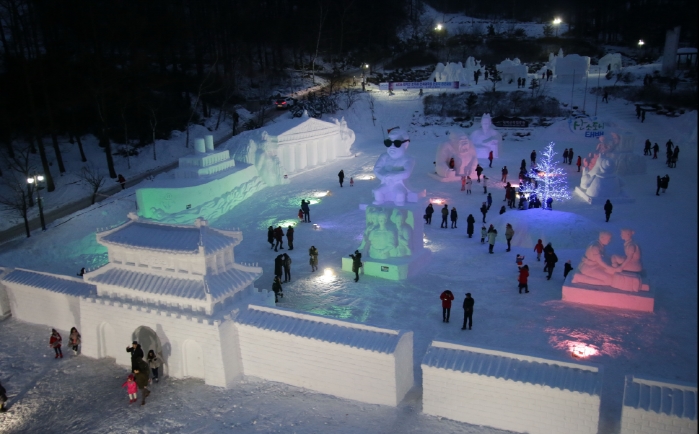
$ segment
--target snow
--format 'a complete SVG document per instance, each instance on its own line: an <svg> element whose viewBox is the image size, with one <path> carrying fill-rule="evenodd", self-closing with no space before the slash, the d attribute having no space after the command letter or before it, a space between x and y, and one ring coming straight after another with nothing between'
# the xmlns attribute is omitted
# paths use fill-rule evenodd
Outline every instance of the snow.
<svg viewBox="0 0 699 434"><path fill-rule="evenodd" d="M69 429L95 432L141 430L145 432L208 432L233 428L240 432L352 433L361 432L409 433L428 432L496 433L500 431L422 415L420 362L434 339L556 359L570 358L571 348L584 344L598 352L586 359L603 367L599 432L614 432L620 429L625 375L646 375L697 384L697 206L691 198L697 190L696 111L674 118L651 114L640 124L630 103L616 98L597 106L599 118L608 124L606 131L632 132L637 139L636 154L641 154L645 138L663 145L669 138L682 149L676 169L668 169L661 160L647 160L647 175L624 175L625 189L636 202L616 205L609 223L605 223L602 206L590 205L577 198L554 204L554 211L532 210L497 213L505 192L498 181L502 165L514 168L535 149L539 152L551 140L559 150L573 145L577 156L594 151L597 140L570 133L565 119L547 128L529 128L532 134L515 142L509 134L492 168L483 165L495 200L486 220L502 233L507 222L515 229L512 252L506 254L504 237L499 237L492 256L476 237L467 239L465 219L470 212L480 224L481 184L474 182L472 196L459 191L461 185L440 182L431 178L436 147L459 125L411 125L412 115L423 108L417 90L391 95L374 93L376 127L366 99L341 113L357 137L352 149L355 158L338 160L296 176L287 184L261 190L209 224L215 228L239 227L245 237L235 251L237 262L260 262L264 273L255 286L270 289L275 255L266 244L266 227L296 219L301 198L313 198L310 216L319 229L300 223L296 227L292 270L292 282L285 285L281 307L337 319L345 319L387 329L413 331L415 387L398 408L357 403L277 383L246 378L228 390L203 385L201 381L166 379L156 386L144 409L129 408L125 394L119 387L128 373L109 359L93 360L82 356L55 361L46 346L49 329L10 319L0 323L0 379L8 390L11 410L0 418L3 429L12 432L45 432ZM418 160L410 184L427 189L427 198L441 198L459 210L460 228L440 230L436 224L425 228L426 247L433 252L429 268L408 280L392 281L361 275L357 284L350 273L341 271L341 258L357 249L366 222L358 204L368 202L379 180L360 177L371 172L377 157L385 151L382 128L405 127L412 138L409 153ZM561 301L562 265L569 258L575 266L601 227L615 235L608 252L621 252L620 228L631 227L643 251L647 278L656 295L654 314L572 305ZM95 229L120 225L135 208L133 187L102 202L51 224L47 232L35 232L30 239L18 238L0 246L0 265L73 276L81 267L94 268L107 264L107 249L96 242ZM552 243L561 262L548 282L536 262L532 244L539 238ZM473 331L460 331L460 301L467 290L476 299ZM528 295L517 295L515 254L524 254L531 271ZM441 322L439 293L450 288L457 298L450 325ZM332 269L333 273L309 272L307 250L312 244L319 249L319 270ZM547 90L566 104L571 99L571 86L553 83ZM672 179L667 193L655 197L655 176L668 173ZM148 155L132 160L132 172L120 169L128 177L147 169ZM580 175L575 165L565 165L570 188L578 184ZM341 169L356 182L339 189L336 173ZM67 202L71 194L60 190L50 204ZM575 86L573 97L580 106L585 86ZM587 95L587 110L592 112L595 96ZM500 83L499 89L516 90L515 84ZM642 74L658 66L633 67ZM315 198L314 193L327 191L328 195Z"/></svg>

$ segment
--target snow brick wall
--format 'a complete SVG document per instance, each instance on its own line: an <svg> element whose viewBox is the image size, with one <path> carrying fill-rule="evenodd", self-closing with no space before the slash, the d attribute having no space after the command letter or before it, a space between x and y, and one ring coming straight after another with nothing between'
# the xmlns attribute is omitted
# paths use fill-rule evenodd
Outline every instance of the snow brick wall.
<svg viewBox="0 0 699 434"><path fill-rule="evenodd" d="M621 424L621 434L663 434L667 433L690 434L696 434L698 429L697 416L697 386L652 380L629 375L626 379Z"/></svg>
<svg viewBox="0 0 699 434"><path fill-rule="evenodd" d="M443 342L433 341L422 361L423 379L423 412L464 422L520 432L556 434L565 433L597 433L602 379L598 368L577 363L563 362L492 350Z"/></svg>
<svg viewBox="0 0 699 434"><path fill-rule="evenodd" d="M237 326L244 374L305 388L327 394L368 403L396 406L413 386L413 333L373 327L365 325L273 308L251 305L245 310L241 311L235 319Z"/></svg>

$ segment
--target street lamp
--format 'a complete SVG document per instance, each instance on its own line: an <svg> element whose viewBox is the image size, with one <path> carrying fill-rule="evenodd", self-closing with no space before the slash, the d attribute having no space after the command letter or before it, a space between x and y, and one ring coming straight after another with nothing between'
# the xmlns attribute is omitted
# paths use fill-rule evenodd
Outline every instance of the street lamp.
<svg viewBox="0 0 699 434"><path fill-rule="evenodd" d="M437 24L435 28L436 31L441 31L442 29L442 24Z"/></svg>
<svg viewBox="0 0 699 434"><path fill-rule="evenodd" d="M562 21L561 19L557 17L553 21L553 25L555 26L556 32L556 37L558 37L558 28Z"/></svg>
<svg viewBox="0 0 699 434"><path fill-rule="evenodd" d="M639 39L638 44L639 48L642 48L645 43L642 39Z"/></svg>
<svg viewBox="0 0 699 434"><path fill-rule="evenodd" d="M40 190L44 188L38 184L44 181L44 176L39 174L35 174L26 180L30 184L35 186L37 193L37 199L39 210L40 220L42 228L42 231L46 231L46 226L43 211L42 199L40 194Z"/></svg>

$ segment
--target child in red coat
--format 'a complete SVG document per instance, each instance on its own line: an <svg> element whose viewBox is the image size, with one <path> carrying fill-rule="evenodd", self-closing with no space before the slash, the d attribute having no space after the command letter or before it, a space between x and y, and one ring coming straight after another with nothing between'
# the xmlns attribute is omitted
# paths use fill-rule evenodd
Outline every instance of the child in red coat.
<svg viewBox="0 0 699 434"><path fill-rule="evenodd" d="M63 358L61 347L62 343L62 338L60 334L54 329L52 329L52 333L50 339L50 347L54 349L55 353L55 358Z"/></svg>
<svg viewBox="0 0 699 434"><path fill-rule="evenodd" d="M135 377L133 373L128 375L127 381L122 384L122 388L126 387L129 398L129 403L137 402L137 395L138 387L135 381Z"/></svg>
<svg viewBox="0 0 699 434"><path fill-rule="evenodd" d="M529 293L528 288L528 283L529 270L527 265L525 265L520 268L518 280L519 284L518 286L520 295L522 293L522 289L525 289L525 293Z"/></svg>
<svg viewBox="0 0 699 434"><path fill-rule="evenodd" d="M450 315L451 303L454 299L453 293L449 290L445 290L440 296L441 301L442 299L443 317L443 322L449 322Z"/></svg>
<svg viewBox="0 0 699 434"><path fill-rule="evenodd" d="M538 239L538 243L535 245L534 250L537 254L537 261L540 261L540 257L542 252L543 252L544 246L541 239Z"/></svg>

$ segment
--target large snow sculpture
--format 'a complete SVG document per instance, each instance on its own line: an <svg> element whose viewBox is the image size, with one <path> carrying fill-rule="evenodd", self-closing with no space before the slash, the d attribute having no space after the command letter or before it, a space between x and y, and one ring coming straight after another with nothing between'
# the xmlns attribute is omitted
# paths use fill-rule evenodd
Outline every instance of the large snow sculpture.
<svg viewBox="0 0 699 434"><path fill-rule="evenodd" d="M599 71L604 74L608 71L615 72L615 73L621 71L622 67L622 61L621 54L617 53L609 53L599 59L598 63Z"/></svg>
<svg viewBox="0 0 699 434"><path fill-rule="evenodd" d="M405 186L404 181L409 178L415 165L415 158L405 154L410 143L409 137L406 133L399 129L392 129L389 133L389 137L386 141L387 145L387 150L378 159L374 167L374 172L377 178L381 181L381 185L377 188L373 190L374 198L374 204L379 205L388 201L393 202L398 206L404 205L406 201L413 202L417 202L417 194L411 191Z"/></svg>
<svg viewBox="0 0 699 434"><path fill-rule="evenodd" d="M477 158L488 158L489 152L492 151L494 158L498 158L501 144L502 138L498 131L493 128L492 121L490 114L486 113L481 117L480 129L473 131L470 135L470 141L476 149Z"/></svg>
<svg viewBox="0 0 699 434"><path fill-rule="evenodd" d="M563 57L556 58L555 69L556 78L559 83L566 84L570 84L576 82L581 82L583 78L587 76L590 64L590 57L586 56L582 56L575 54L570 54Z"/></svg>
<svg viewBox="0 0 699 434"><path fill-rule="evenodd" d="M455 63L450 62L445 65L441 62L437 64L434 71L430 76L429 80L439 82L452 82L457 81L464 84L469 84L474 83L474 72L482 69L479 60L475 60L473 57L469 57L466 62L466 66L462 66L461 62Z"/></svg>
<svg viewBox="0 0 699 434"><path fill-rule="evenodd" d="M600 136L600 141L604 143L605 151L608 157L616 161L617 171L618 175L634 175L646 173L646 158L637 152L641 145L636 143L636 138L632 133L627 132L622 135L616 132L609 132L609 140L603 138L606 136Z"/></svg>
<svg viewBox="0 0 699 434"><path fill-rule="evenodd" d="M624 183L617 175L618 161L614 158L615 154L612 151L618 148L621 141L619 134L612 133L610 136L600 136L595 154L590 154L582 160L583 167L580 186L575 189L576 193L591 204L601 203L609 199L614 203L634 202L632 198L627 197L623 189ZM611 137L611 139L604 138Z"/></svg>
<svg viewBox="0 0 699 434"><path fill-rule="evenodd" d="M500 72L503 82L507 83L512 82L518 79L523 78L527 79L528 73L528 69L526 65L522 65L520 60L517 58L510 60L509 58L496 65L496 70Z"/></svg>
<svg viewBox="0 0 699 434"><path fill-rule="evenodd" d="M475 179L476 175L475 169L478 164L478 160L475 148L467 136L457 137L453 134L450 140L438 146L435 160L437 175L445 181L456 181L460 180L461 176L470 176ZM454 160L453 168L449 167L452 159Z"/></svg>
<svg viewBox="0 0 699 434"><path fill-rule="evenodd" d="M607 257L604 251L612 238L611 233L604 231L600 232L598 240L592 243L586 250L583 258L572 276L570 283L563 286L563 300L579 303L646 311L653 311L654 297L649 293L650 287L642 282L642 271L641 252L640 248L633 239L634 232L629 229L623 229L620 236L624 242L624 255L614 255Z"/></svg>

